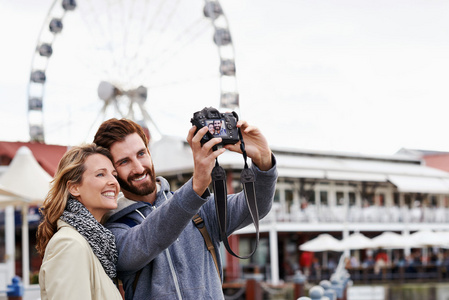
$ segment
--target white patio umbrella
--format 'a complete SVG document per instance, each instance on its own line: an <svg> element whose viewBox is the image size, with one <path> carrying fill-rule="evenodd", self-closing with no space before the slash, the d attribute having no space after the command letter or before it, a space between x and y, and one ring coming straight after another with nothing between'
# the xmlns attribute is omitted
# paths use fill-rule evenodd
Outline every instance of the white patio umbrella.
<svg viewBox="0 0 449 300"><path fill-rule="evenodd" d="M347 250L355 250L373 248L373 243L371 239L360 233L356 232L341 241L341 245L342 249Z"/></svg>
<svg viewBox="0 0 449 300"><path fill-rule="evenodd" d="M341 246L341 241L335 238L328 234L321 234L316 238L311 240L299 246L299 249L303 251L317 252L328 251L335 251L340 252L343 250Z"/></svg>
<svg viewBox="0 0 449 300"><path fill-rule="evenodd" d="M0 207L13 206L17 204L21 204L21 197L13 193L8 191L4 186L0 184ZM1 175L0 177L1 179Z"/></svg>
<svg viewBox="0 0 449 300"><path fill-rule="evenodd" d="M0 178L0 193L8 195L12 194L21 198L24 202L31 203L42 203L49 189L52 178L39 164L34 157L30 149L25 146L20 147L10 164L8 168Z"/></svg>
<svg viewBox="0 0 449 300"><path fill-rule="evenodd" d="M29 240L28 217L28 209L30 204L39 204L43 202L49 189L52 178L39 164L34 157L30 149L25 146L21 146L15 155L8 168L0 178L0 195L2 195L0 205L6 206L13 205L22 207L22 260L23 276L22 280L25 285L29 285Z"/></svg>
<svg viewBox="0 0 449 300"><path fill-rule="evenodd" d="M323 252L323 266L326 266L328 262L328 255L327 251L334 251L339 252L343 251L341 245L341 241L328 234L321 234L317 237L307 242L306 242L299 246L300 251L321 252Z"/></svg>
<svg viewBox="0 0 449 300"><path fill-rule="evenodd" d="M403 249L411 246L411 242L410 238L406 238L404 235L393 232L386 231L379 235L373 238L372 237L372 242L373 248L394 249Z"/></svg>
<svg viewBox="0 0 449 300"><path fill-rule="evenodd" d="M433 231L427 230L420 230L410 235L411 245L409 245L413 248L429 247L436 246L443 246L445 243L445 241L441 239L441 235Z"/></svg>
<svg viewBox="0 0 449 300"><path fill-rule="evenodd" d="M424 261L427 261L428 255L428 247L438 246L439 247L444 246L445 242L446 241L441 238L441 234L439 234L433 231L427 230L420 230L410 235L411 244L411 248L422 248L423 253L422 254Z"/></svg>
<svg viewBox="0 0 449 300"><path fill-rule="evenodd" d="M449 248L449 231L437 231L434 233L438 234L439 237L441 241L441 247L448 248Z"/></svg>

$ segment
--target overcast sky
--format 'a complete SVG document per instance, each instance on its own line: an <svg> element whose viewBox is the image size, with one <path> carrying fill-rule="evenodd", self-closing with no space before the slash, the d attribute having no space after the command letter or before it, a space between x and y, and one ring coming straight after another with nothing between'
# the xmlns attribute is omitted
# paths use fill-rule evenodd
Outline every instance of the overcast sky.
<svg viewBox="0 0 449 300"><path fill-rule="evenodd" d="M340 1L294 0L222 0L221 2L229 23L235 51L241 117L261 128L273 146L287 146L305 149L344 151L371 154L392 154L403 147L445 151L449 151L448 129L449 69L449 1L429 0L404 1L400 0L344 0ZM46 15L53 1L49 0L0 0L0 23L2 43L0 51L0 141L29 140L27 120L27 87L33 50ZM167 129L167 133L185 137L191 124L187 121L168 130L168 124L157 124ZM61 92L61 99L67 93ZM176 106L171 108L176 113Z"/></svg>

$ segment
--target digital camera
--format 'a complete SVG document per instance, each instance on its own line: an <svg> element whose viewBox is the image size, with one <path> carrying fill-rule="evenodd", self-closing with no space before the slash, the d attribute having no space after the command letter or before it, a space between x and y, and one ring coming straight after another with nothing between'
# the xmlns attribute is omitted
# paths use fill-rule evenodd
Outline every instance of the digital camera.
<svg viewBox="0 0 449 300"><path fill-rule="evenodd" d="M236 127L238 119L238 115L234 112L230 113L220 113L217 109L210 107L208 108L206 107L200 111L194 113L192 118L191 123L197 127L196 133L197 131L206 125L209 129L208 133L204 135L200 143L203 144L215 137L219 137L222 138L222 142L217 145L235 144L239 141L239 137L238 128Z"/></svg>

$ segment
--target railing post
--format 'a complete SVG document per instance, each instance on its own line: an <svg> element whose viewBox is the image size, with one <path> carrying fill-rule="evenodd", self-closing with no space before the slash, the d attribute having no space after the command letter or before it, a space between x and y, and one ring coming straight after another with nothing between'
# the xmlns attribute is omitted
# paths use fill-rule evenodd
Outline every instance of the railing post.
<svg viewBox="0 0 449 300"><path fill-rule="evenodd" d="M293 278L294 284L294 297L295 299L300 297L303 296L304 296L304 284L306 280L306 276L299 270L297 270Z"/></svg>
<svg viewBox="0 0 449 300"><path fill-rule="evenodd" d="M252 278L251 279L247 279L246 284L246 299L249 300L261 300L263 299L262 294L262 289L259 281L256 280Z"/></svg>
<svg viewBox="0 0 449 300"><path fill-rule="evenodd" d="M16 276L12 278L12 284L7 286L7 296L8 300L22 300L22 299L24 292L24 288L22 283L20 277Z"/></svg>

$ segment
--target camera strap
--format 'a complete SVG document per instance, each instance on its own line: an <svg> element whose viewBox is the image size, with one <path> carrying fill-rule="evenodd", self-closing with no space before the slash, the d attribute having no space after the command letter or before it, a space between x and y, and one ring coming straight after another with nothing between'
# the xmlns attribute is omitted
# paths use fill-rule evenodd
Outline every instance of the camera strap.
<svg viewBox="0 0 449 300"><path fill-rule="evenodd" d="M215 203L216 211L220 233L220 237L229 253L237 258L244 259L250 258L256 251L259 241L259 218L256 199L255 186L255 173L248 167L247 160L247 155L242 135L239 128L240 148L243 154L245 166L241 173L241 182L243 185L245 197L250 214L256 230L256 244L252 252L248 255L244 256L240 256L234 253L231 248L228 241L228 236L226 232L227 226L227 194L226 175L225 171L218 163L218 159L216 159L216 164L212 171L212 178L215 197Z"/></svg>

